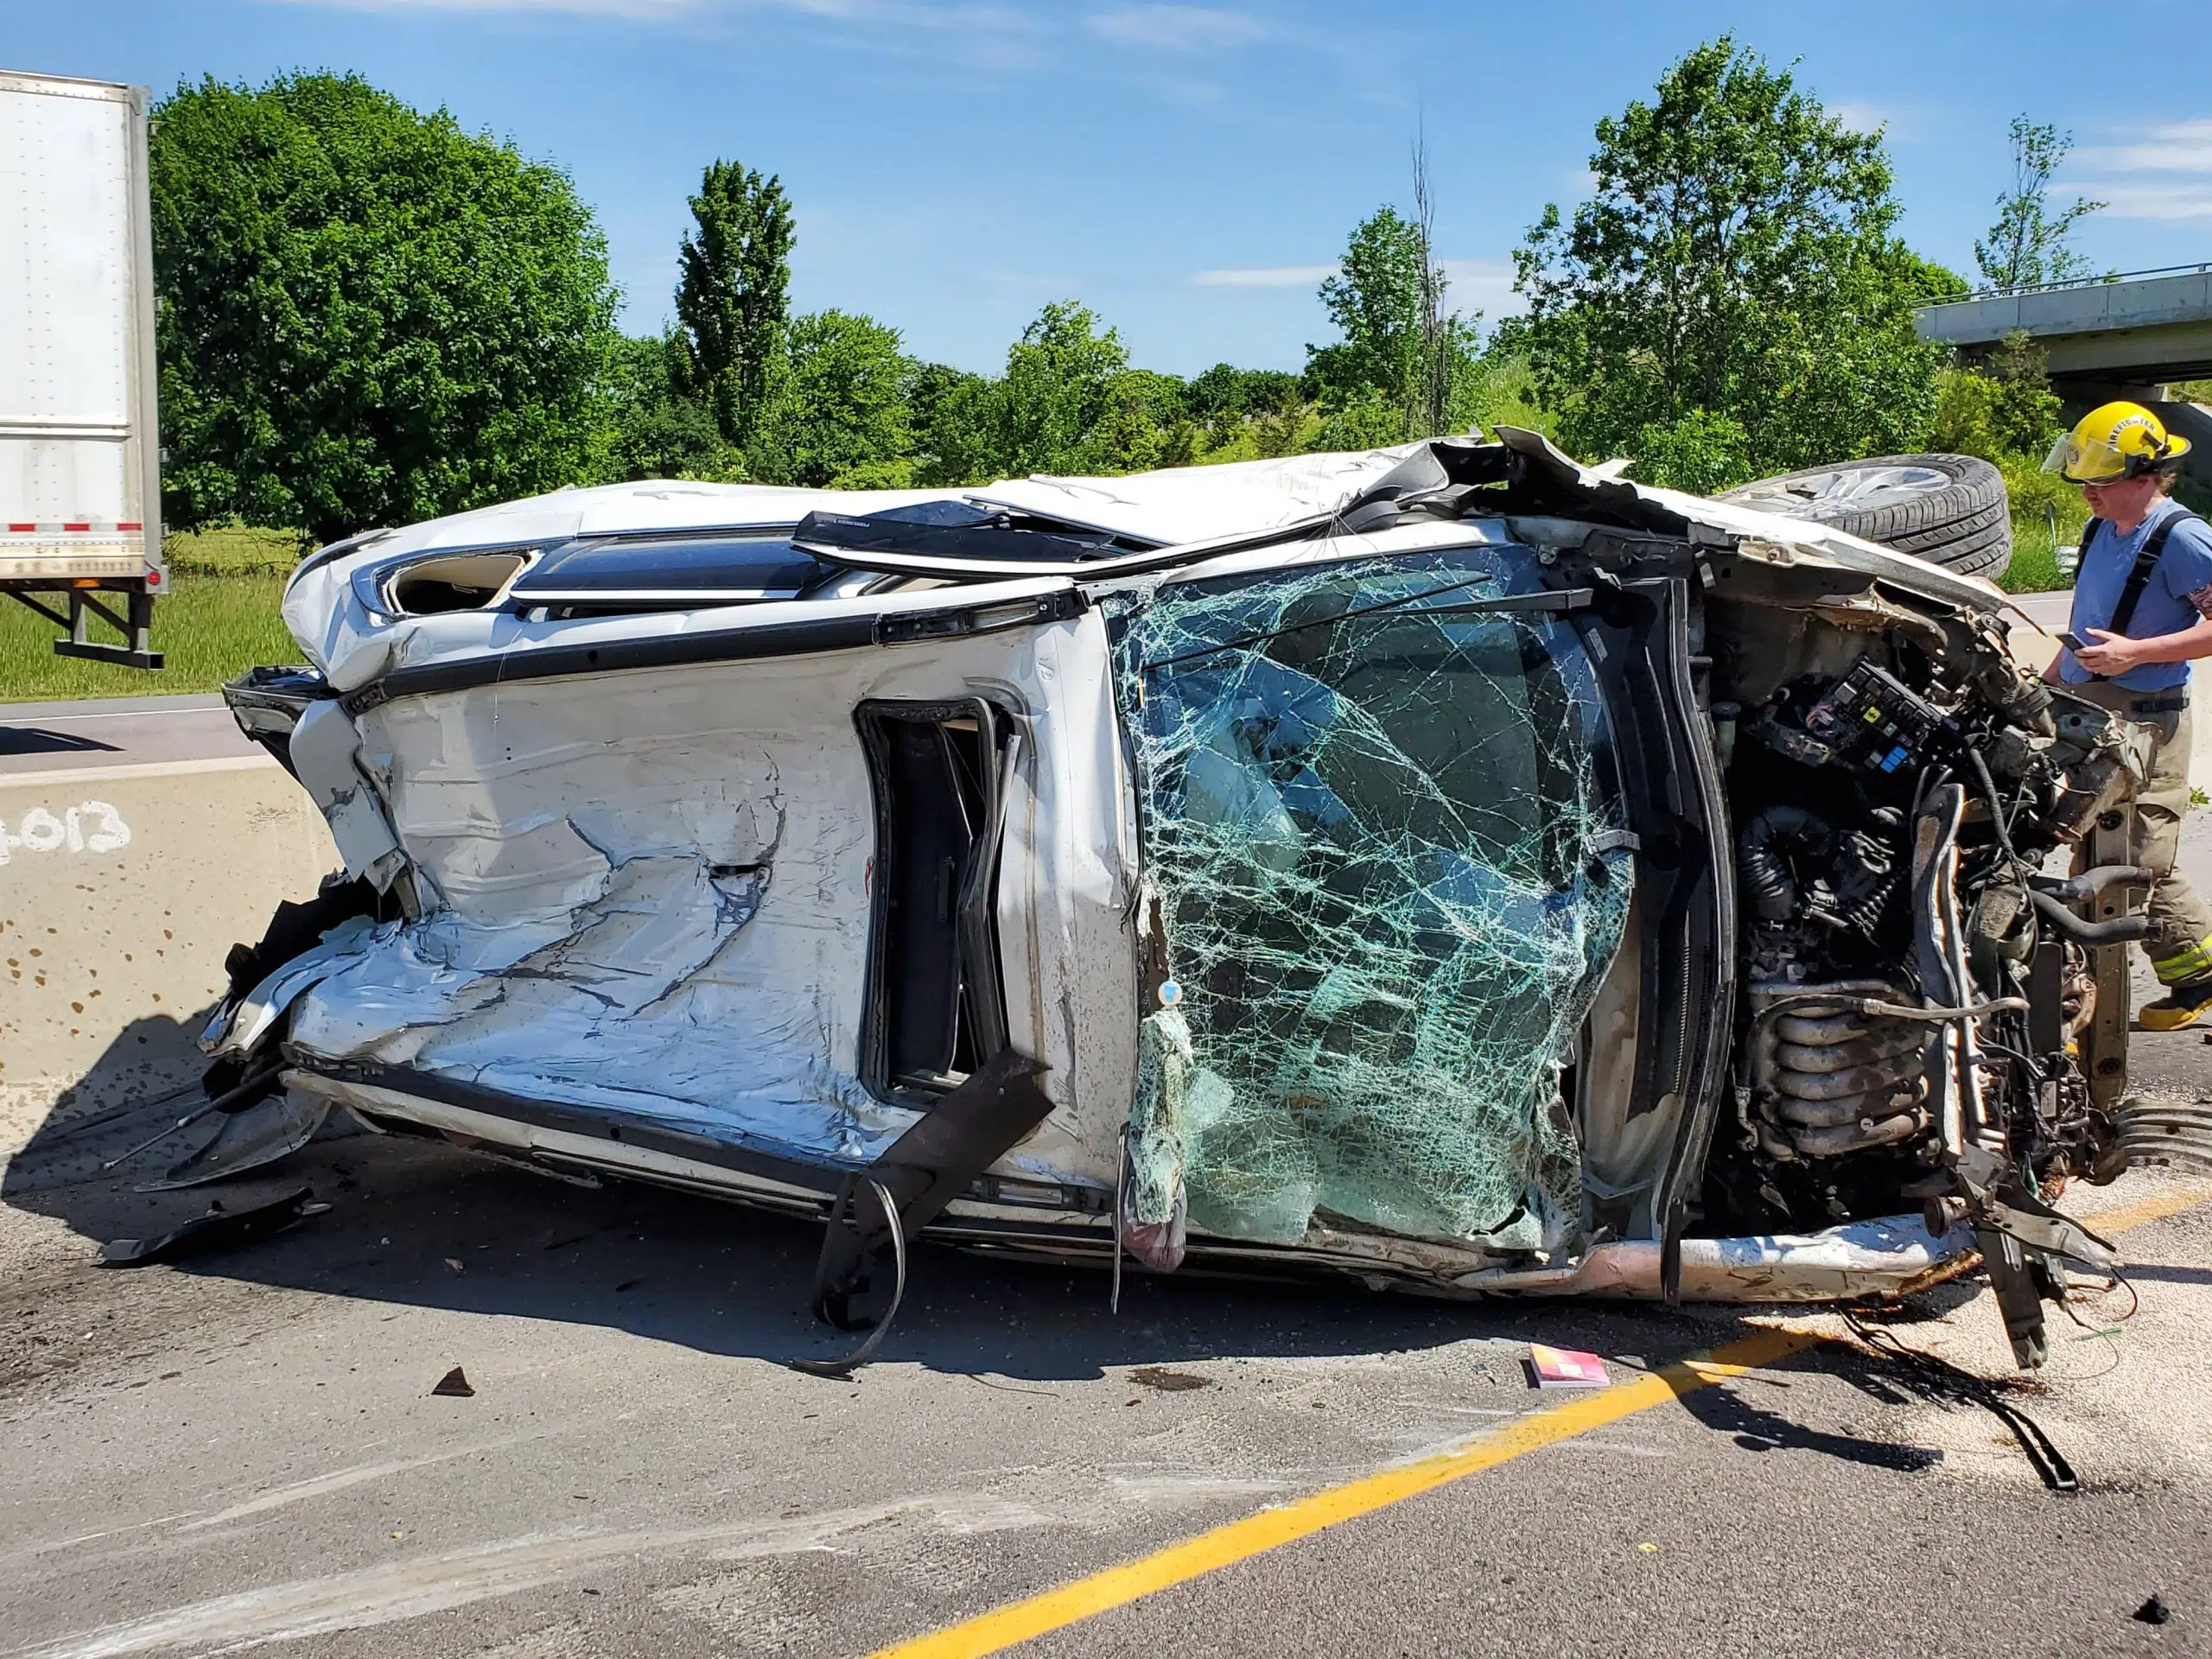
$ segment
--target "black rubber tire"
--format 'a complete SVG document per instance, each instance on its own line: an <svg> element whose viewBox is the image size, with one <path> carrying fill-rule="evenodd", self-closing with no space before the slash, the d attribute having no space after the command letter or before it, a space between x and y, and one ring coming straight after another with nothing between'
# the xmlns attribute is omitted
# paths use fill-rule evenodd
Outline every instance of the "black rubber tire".
<svg viewBox="0 0 2212 1659"><path fill-rule="evenodd" d="M1960 572L1995 581L2009 566L2012 549L2008 498L2001 474L1993 464L1976 457L1938 453L1874 458L1808 469L1760 480L1718 495L1718 500L1751 505L1821 523ZM1945 486L1895 503L1865 508L1810 499L1797 509L1745 499L1789 483L1845 472L1910 467L1942 473L1951 480Z"/></svg>

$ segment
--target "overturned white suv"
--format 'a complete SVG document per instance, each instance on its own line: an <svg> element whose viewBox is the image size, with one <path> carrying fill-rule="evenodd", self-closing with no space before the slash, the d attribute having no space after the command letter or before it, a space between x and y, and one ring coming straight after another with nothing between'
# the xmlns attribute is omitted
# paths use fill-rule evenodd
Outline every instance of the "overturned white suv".
<svg viewBox="0 0 2212 1659"><path fill-rule="evenodd" d="M618 1173L828 1219L818 1306L842 1321L875 1252L929 1235L1005 1253L1332 1272L1432 1294L1586 1293L1784 1300L1898 1292L1986 1258L2024 1364L2041 1357L2039 1294L2104 1249L2037 1194L2172 1148L2124 1109L2127 894L2124 791L2142 751L2132 728L2025 676L2009 657L1995 588L1828 527L1617 482L1511 430L1475 440L1120 478L866 495L671 484L563 493L325 548L292 577L284 614L313 668L257 671L230 690L241 723L282 757L325 812L348 869L232 958L233 993L209 1029L210 1091L244 1113L187 1179L295 1145L331 1101L379 1131L426 1133L569 1178ZM2069 842L2086 873L2065 884L2037 872Z"/></svg>

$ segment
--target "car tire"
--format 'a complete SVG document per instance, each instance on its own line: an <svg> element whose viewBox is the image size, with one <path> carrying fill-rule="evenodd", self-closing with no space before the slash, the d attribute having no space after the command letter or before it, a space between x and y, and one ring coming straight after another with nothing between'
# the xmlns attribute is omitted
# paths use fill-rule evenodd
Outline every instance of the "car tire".
<svg viewBox="0 0 2212 1659"><path fill-rule="evenodd" d="M1754 481L1715 497L1721 501L1820 523L1971 575L1996 580L2008 568L2012 550L2009 505L2003 477L1995 465L1974 456L1921 454L1874 458L1808 469Z"/></svg>

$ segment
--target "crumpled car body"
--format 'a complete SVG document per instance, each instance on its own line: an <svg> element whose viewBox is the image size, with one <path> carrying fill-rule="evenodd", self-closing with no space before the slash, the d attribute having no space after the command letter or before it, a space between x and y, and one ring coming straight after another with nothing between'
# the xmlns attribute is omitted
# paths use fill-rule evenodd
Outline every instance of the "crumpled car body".
<svg viewBox="0 0 2212 1659"><path fill-rule="evenodd" d="M1376 452L1118 478L861 495L674 484L563 493L324 549L291 579L284 614L312 667L256 671L230 692L242 725L278 753L324 812L348 868L234 963L234 991L205 1039L229 1079L281 1052L283 1081L385 1130L431 1133L558 1173L632 1176L818 1217L897 1165L943 1111L930 1234L1004 1253L1332 1274L1437 1295L1540 1291L1787 1301L1896 1292L1989 1259L2024 1363L2039 1357L2037 1294L2102 1248L2042 1203L2053 1179L2123 1168L2126 882L2104 874L2059 889L2039 868L2063 845L2107 864L2140 734L2017 668L1995 588L1829 530L1605 478L1514 431ZM968 1111L963 1090L1009 1054L1031 1063L1035 1111Z"/></svg>

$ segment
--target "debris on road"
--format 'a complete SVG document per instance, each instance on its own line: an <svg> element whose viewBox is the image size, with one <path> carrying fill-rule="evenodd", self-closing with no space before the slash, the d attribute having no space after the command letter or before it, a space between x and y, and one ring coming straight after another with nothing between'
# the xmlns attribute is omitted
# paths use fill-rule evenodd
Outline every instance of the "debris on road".
<svg viewBox="0 0 2212 1659"><path fill-rule="evenodd" d="M101 1248L99 1266L116 1268L151 1265L255 1241L286 1229L308 1217L328 1211L330 1205L314 1201L312 1189L302 1188L287 1197L246 1210L226 1213L219 1205L166 1233L147 1238L122 1238L107 1241Z"/></svg>
<svg viewBox="0 0 2212 1659"><path fill-rule="evenodd" d="M1599 1356L1580 1351L1565 1350L1531 1341L1528 1363L1533 1386L1541 1389L1567 1388L1605 1388L1611 1382L1605 1363Z"/></svg>
<svg viewBox="0 0 2212 1659"><path fill-rule="evenodd" d="M111 1171L140 1154L213 1114L224 1112L241 1103L257 1099L276 1080L279 1068L270 1065L231 1087L214 1092L206 1103L180 1116L158 1132L101 1164L102 1172Z"/></svg>
<svg viewBox="0 0 2212 1659"><path fill-rule="evenodd" d="M476 1392L466 1377L462 1366L455 1365L439 1380L430 1391L433 1396L465 1398L473 1397Z"/></svg>
<svg viewBox="0 0 2212 1659"><path fill-rule="evenodd" d="M1185 1372L1180 1372L1158 1366L1147 1366L1135 1369L1131 1374L1131 1380L1141 1386L1160 1391L1173 1392L1190 1391L1210 1386L1214 1379Z"/></svg>
<svg viewBox="0 0 2212 1659"><path fill-rule="evenodd" d="M2157 1594L2152 1594L2132 1615L2133 1620L2152 1625L2164 1625L2171 1618L2170 1611Z"/></svg>

